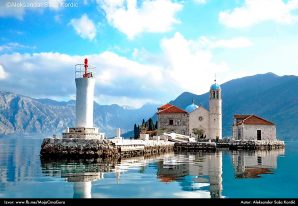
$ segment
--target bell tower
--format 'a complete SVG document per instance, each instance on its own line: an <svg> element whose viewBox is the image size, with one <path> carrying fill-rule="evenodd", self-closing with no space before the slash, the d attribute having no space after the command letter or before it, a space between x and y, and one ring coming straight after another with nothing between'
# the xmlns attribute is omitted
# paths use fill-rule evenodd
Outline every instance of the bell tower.
<svg viewBox="0 0 298 206"><path fill-rule="evenodd" d="M222 99L221 88L219 84L218 85L215 78L214 82L215 83L211 85L210 89L209 106L210 113L209 121L210 119L209 125L210 133L209 139L222 139Z"/></svg>

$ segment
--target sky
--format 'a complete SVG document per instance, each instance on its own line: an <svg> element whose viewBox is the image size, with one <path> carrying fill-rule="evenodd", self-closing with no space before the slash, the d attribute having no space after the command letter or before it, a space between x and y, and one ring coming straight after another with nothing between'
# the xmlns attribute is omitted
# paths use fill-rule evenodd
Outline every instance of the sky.
<svg viewBox="0 0 298 206"><path fill-rule="evenodd" d="M298 0L173 0L13 0L0 0L0 90L13 92L36 98L48 98L60 101L75 99L74 65L83 63L84 58L88 58L91 65L95 66L95 76L96 80L95 99L99 104L115 104L137 108L145 104L162 104L174 99L184 91L200 94L207 93L215 78L219 84L236 78L270 72L280 75L298 75Z"/></svg>

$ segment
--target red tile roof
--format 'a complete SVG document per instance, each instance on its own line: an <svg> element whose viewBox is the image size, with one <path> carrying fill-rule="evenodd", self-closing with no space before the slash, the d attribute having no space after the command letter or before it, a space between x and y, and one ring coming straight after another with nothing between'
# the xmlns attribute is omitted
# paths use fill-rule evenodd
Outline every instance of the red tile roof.
<svg viewBox="0 0 298 206"><path fill-rule="evenodd" d="M158 108L158 112L157 112L158 114L171 113L183 113L187 114L187 112L175 106L170 104L165 104L167 105L164 105Z"/></svg>
<svg viewBox="0 0 298 206"><path fill-rule="evenodd" d="M243 124L250 125L273 125L275 124L258 116L254 115L234 115L234 118L239 121L237 121L236 126Z"/></svg>
<svg viewBox="0 0 298 206"><path fill-rule="evenodd" d="M173 105L167 103L167 104L164 105L158 108L158 110L163 110L173 106Z"/></svg>

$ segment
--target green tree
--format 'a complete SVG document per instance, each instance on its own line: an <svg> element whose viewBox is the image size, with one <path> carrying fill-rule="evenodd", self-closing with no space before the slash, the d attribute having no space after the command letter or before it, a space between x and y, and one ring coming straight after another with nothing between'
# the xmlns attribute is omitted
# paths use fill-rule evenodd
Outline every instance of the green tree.
<svg viewBox="0 0 298 206"><path fill-rule="evenodd" d="M149 131L153 131L155 128L154 129L154 124L152 119L151 117L148 121L148 129Z"/></svg>
<svg viewBox="0 0 298 206"><path fill-rule="evenodd" d="M193 128L192 130L195 135L196 135L198 139L202 139L206 136L204 136L205 131L203 129L199 128Z"/></svg>
<svg viewBox="0 0 298 206"><path fill-rule="evenodd" d="M155 125L155 129L158 129L158 121L156 121Z"/></svg>
<svg viewBox="0 0 298 206"><path fill-rule="evenodd" d="M137 139L137 127L135 123L134 126L134 139Z"/></svg>
<svg viewBox="0 0 298 206"><path fill-rule="evenodd" d="M136 139L139 139L140 137L140 128L139 124L136 128Z"/></svg>

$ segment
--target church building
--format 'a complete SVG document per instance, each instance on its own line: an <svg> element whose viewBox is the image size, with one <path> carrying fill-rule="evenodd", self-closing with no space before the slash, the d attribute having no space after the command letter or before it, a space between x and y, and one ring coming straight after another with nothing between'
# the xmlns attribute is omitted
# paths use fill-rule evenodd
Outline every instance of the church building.
<svg viewBox="0 0 298 206"><path fill-rule="evenodd" d="M211 85L209 93L209 112L206 108L197 105L193 102L184 109L181 109L175 106L170 104L166 104L158 108L157 114L158 116L158 127L160 131L167 132L174 132L178 134L187 135L193 137L197 136L194 133L194 129L198 129L203 131L203 136L207 139L222 139L222 99L221 88L219 84L217 84L215 79L215 83Z"/></svg>

